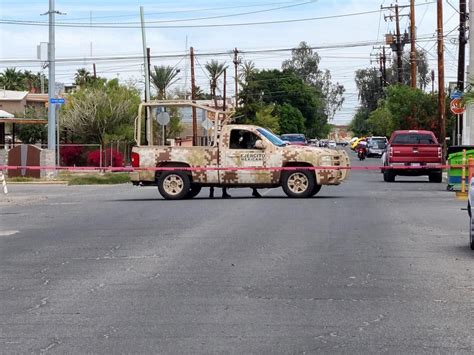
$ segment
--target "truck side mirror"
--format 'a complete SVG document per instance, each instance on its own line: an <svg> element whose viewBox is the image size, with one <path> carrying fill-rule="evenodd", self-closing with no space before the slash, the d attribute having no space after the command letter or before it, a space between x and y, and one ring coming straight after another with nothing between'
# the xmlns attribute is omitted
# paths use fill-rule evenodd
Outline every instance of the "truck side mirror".
<svg viewBox="0 0 474 355"><path fill-rule="evenodd" d="M255 148L258 149L262 149L262 150L266 148L264 142L261 140L257 140L254 145Z"/></svg>

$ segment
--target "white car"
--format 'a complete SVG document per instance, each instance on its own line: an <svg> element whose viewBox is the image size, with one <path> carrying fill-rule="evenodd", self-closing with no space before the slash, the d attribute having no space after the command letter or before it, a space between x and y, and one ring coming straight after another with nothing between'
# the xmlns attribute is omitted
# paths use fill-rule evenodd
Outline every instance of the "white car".
<svg viewBox="0 0 474 355"><path fill-rule="evenodd" d="M468 199L468 211L470 223L469 227L470 245L471 250L474 250L474 219L471 210L472 203L474 202L474 178L472 178L469 184Z"/></svg>
<svg viewBox="0 0 474 355"><path fill-rule="evenodd" d="M332 148L335 149L337 145L335 141L334 140L330 140L328 143L328 148Z"/></svg>

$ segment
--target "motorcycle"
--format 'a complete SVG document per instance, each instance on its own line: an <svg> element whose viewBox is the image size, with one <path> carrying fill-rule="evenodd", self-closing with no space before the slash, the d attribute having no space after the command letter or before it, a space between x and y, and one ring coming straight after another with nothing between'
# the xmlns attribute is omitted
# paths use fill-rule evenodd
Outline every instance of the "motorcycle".
<svg viewBox="0 0 474 355"><path fill-rule="evenodd" d="M360 161L364 160L366 157L366 155L367 151L365 147L360 147L358 148L357 149L357 155Z"/></svg>

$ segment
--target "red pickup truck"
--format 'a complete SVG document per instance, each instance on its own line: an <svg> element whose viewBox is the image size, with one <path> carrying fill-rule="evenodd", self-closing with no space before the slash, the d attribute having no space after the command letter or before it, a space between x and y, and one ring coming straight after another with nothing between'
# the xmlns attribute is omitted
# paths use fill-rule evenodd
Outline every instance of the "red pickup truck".
<svg viewBox="0 0 474 355"><path fill-rule="evenodd" d="M436 166L443 165L442 149L433 132L421 130L400 130L393 132L384 155L383 160L384 169L382 169L385 182L394 182L397 175L410 176L415 176L428 175L430 182L442 183L442 169ZM393 166L393 169L388 168Z"/></svg>

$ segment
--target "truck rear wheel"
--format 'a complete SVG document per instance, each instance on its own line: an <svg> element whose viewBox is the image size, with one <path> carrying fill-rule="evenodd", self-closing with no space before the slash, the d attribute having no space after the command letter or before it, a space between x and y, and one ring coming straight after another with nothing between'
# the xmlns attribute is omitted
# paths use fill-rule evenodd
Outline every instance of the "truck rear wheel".
<svg viewBox="0 0 474 355"><path fill-rule="evenodd" d="M437 183L441 183L442 181L442 172L437 172L435 173L430 173L429 176L429 181L432 182Z"/></svg>
<svg viewBox="0 0 474 355"><path fill-rule="evenodd" d="M313 171L298 170L292 171L284 172L282 179L282 187L285 193L288 197L297 198L303 198L310 197L315 187L313 186L316 184L314 175Z"/></svg>
<svg viewBox="0 0 474 355"><path fill-rule="evenodd" d="M186 195L186 198L193 198L197 196L200 192L201 190L201 186L196 184L191 184L191 185L190 189Z"/></svg>
<svg viewBox="0 0 474 355"><path fill-rule="evenodd" d="M395 180L395 175L392 171L388 170L384 170L383 175L385 183L386 182L394 182Z"/></svg>
<svg viewBox="0 0 474 355"><path fill-rule="evenodd" d="M185 198L189 192L191 187L190 177L185 173L180 171L164 171L158 179L158 189L160 193L165 199L170 200L177 200Z"/></svg>

